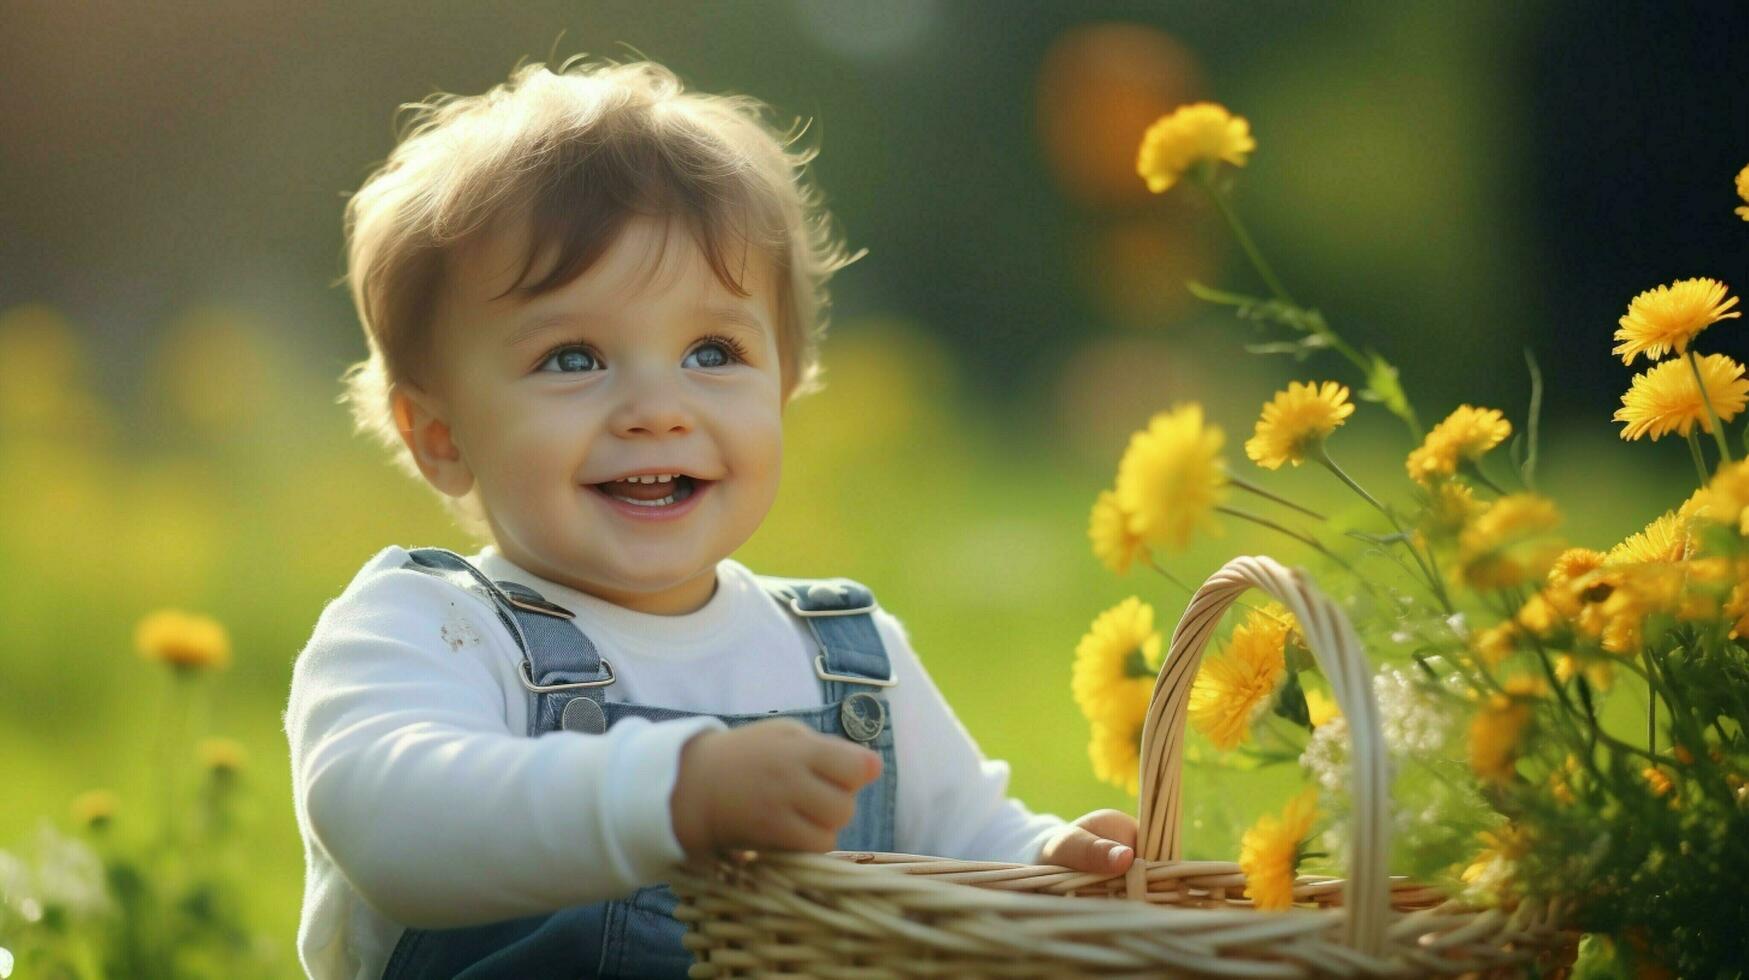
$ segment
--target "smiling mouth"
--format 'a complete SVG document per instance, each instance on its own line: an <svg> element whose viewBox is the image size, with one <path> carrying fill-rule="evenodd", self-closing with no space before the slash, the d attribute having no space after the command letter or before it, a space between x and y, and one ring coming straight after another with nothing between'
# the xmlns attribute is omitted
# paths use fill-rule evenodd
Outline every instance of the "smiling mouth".
<svg viewBox="0 0 1749 980"><path fill-rule="evenodd" d="M674 505L684 501L694 494L700 485L714 481L696 480L691 476L679 475L669 482L648 484L625 481L614 481L589 485L596 491L617 500L637 506L654 508Z"/></svg>

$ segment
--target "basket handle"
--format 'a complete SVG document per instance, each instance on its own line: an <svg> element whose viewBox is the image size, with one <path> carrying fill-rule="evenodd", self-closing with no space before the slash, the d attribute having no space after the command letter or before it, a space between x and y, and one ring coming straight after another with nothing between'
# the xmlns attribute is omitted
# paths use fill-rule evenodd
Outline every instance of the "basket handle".
<svg viewBox="0 0 1749 980"><path fill-rule="evenodd" d="M1347 908L1345 944L1369 955L1381 952L1390 906L1388 871L1390 790L1387 760L1368 665L1355 629L1340 609L1313 586L1301 569L1290 569L1265 556L1237 556L1208 578L1190 601L1171 638L1165 662L1156 682L1142 732L1139 857L1156 861L1181 860L1181 771L1189 695L1205 648L1224 611L1248 589L1255 587L1283 604L1296 617L1312 654L1330 682L1336 702L1347 720L1351 742L1353 817L1351 863L1343 903Z"/></svg>

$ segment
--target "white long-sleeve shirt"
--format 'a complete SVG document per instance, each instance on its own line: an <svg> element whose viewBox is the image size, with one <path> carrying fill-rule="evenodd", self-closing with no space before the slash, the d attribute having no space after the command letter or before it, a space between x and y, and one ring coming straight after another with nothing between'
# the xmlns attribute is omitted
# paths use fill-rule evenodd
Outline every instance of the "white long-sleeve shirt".
<svg viewBox="0 0 1749 980"><path fill-rule="evenodd" d="M375 555L325 609L295 666L285 724L290 747L296 816L306 853L306 891L298 937L301 964L314 978L377 978L404 929L452 927L540 913L623 895L657 881L684 855L674 834L669 804L683 744L694 735L725 726L713 716L659 722L628 716L604 734L559 733L526 738L528 701L517 672L521 653L487 600L405 565L407 550L391 545ZM818 706L822 699L807 628L770 598L742 563L724 558L717 566L717 589L704 607L686 615L642 614L529 574L488 547L469 559L491 579L519 581L577 614L575 621L614 666L617 680L605 697L720 715ZM898 681L886 694L898 767L896 851L1033 864L1045 840L1064 823L1007 797L1008 765L985 758L926 673L897 618L878 608L873 617Z"/></svg>

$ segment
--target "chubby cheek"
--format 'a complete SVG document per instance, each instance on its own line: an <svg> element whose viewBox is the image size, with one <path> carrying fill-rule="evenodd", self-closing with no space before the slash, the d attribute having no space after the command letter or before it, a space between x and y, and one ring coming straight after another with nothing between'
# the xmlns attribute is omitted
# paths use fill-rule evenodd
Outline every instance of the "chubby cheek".
<svg viewBox="0 0 1749 980"><path fill-rule="evenodd" d="M729 437L736 451L729 463L746 490L750 502L767 511L775 502L781 480L783 435L780 415L769 412L756 412L743 416L739 425Z"/></svg>
<svg viewBox="0 0 1749 980"><path fill-rule="evenodd" d="M576 446L559 434L565 432L556 412L525 411L501 416L493 434L489 475L482 481L488 495L488 505L500 509L499 518L507 524L545 524L574 506L579 466Z"/></svg>

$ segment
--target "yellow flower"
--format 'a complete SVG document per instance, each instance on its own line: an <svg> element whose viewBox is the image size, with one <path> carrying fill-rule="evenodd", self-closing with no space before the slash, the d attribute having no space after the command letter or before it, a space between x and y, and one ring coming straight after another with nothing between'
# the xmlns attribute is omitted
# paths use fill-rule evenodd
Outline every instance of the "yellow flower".
<svg viewBox="0 0 1749 980"><path fill-rule="evenodd" d="M1218 749L1231 750L1247 737L1254 712L1267 703L1285 671L1285 645L1293 626L1291 617L1277 605L1252 614L1233 632L1225 656L1205 657L1193 683L1188 708L1189 719L1194 728L1208 737Z"/></svg>
<svg viewBox="0 0 1749 980"><path fill-rule="evenodd" d="M244 768L247 758L247 753L241 743L233 739L221 737L210 737L201 740L197 746L197 755L203 767L214 775L227 776L240 772Z"/></svg>
<svg viewBox="0 0 1749 980"><path fill-rule="evenodd" d="M1690 505L1696 514L1714 522L1736 527L1740 534L1749 535L1749 459L1720 466L1707 486L1691 499Z"/></svg>
<svg viewBox="0 0 1749 980"><path fill-rule="evenodd" d="M1238 863L1246 878L1245 894L1259 910L1287 910L1292 904L1292 896L1302 844L1309 835L1316 815L1316 789L1310 787L1290 800L1279 819L1272 814L1265 814L1243 835Z"/></svg>
<svg viewBox="0 0 1749 980"><path fill-rule="evenodd" d="M1473 648L1484 664L1491 668L1497 667L1509 656L1518 649L1519 628L1513 622L1505 622L1476 632L1473 636L1472 643Z"/></svg>
<svg viewBox="0 0 1749 980"><path fill-rule="evenodd" d="M1341 716L1340 708L1333 699L1319 689L1306 689L1304 694L1307 705L1310 724L1316 729Z"/></svg>
<svg viewBox="0 0 1749 980"><path fill-rule="evenodd" d="M1536 494L1520 493L1499 498L1463 532L1459 539L1459 570L1464 581L1475 588L1509 588L1543 576L1564 548L1548 534L1560 523L1561 517L1553 502Z"/></svg>
<svg viewBox="0 0 1749 980"><path fill-rule="evenodd" d="M1133 796L1139 791L1140 737L1149 703L1147 695L1138 697L1127 695L1113 700L1110 711L1103 719L1092 722L1089 755L1096 777L1102 781L1121 788Z"/></svg>
<svg viewBox="0 0 1749 980"><path fill-rule="evenodd" d="M1749 204L1749 165L1746 165L1737 175L1735 180L1736 190L1740 198ZM1749 207L1736 207L1735 212L1744 220L1749 222Z"/></svg>
<svg viewBox="0 0 1749 980"><path fill-rule="evenodd" d="M1118 504L1115 491L1101 491L1091 511L1088 532L1094 554L1098 560L1114 573L1121 576L1126 573L1132 564L1146 552L1143 542L1129 531L1129 517Z"/></svg>
<svg viewBox="0 0 1749 980"><path fill-rule="evenodd" d="M1234 116L1223 106L1209 101L1179 106L1174 112L1160 117L1146 130L1138 151L1137 171L1154 194L1169 190L1196 162L1222 160L1241 167L1256 145L1250 133L1248 121L1244 117Z"/></svg>
<svg viewBox="0 0 1749 980"><path fill-rule="evenodd" d="M1673 563L1682 561L1688 556L1691 544L1686 521L1674 512L1668 511L1647 525L1645 529L1629 536L1609 551L1605 563L1612 565L1628 563Z"/></svg>
<svg viewBox="0 0 1749 980"><path fill-rule="evenodd" d="M1603 566L1607 560L1604 554L1593 549L1574 547L1562 552L1556 559L1549 573L1549 581L1555 585L1568 584Z"/></svg>
<svg viewBox="0 0 1749 980"><path fill-rule="evenodd" d="M1114 705L1122 707L1138 696L1145 702L1152 692L1161 657L1161 636L1154 628L1154 609L1133 595L1097 616L1077 646L1072 672L1072 691L1076 702L1090 721L1101 722L1114 713Z"/></svg>
<svg viewBox="0 0 1749 980"><path fill-rule="evenodd" d="M1625 423L1621 438L1634 441L1644 434L1655 440L1673 430L1686 437L1697 422L1706 433L1713 430L1697 387L1691 365L1682 359L1672 359L1661 363L1634 377L1630 389L1622 397L1622 407L1614 413L1612 420ZM1744 367L1721 353L1698 358L1700 374L1705 384L1706 398L1722 422L1728 421L1742 410L1749 399L1749 381L1744 380Z"/></svg>
<svg viewBox="0 0 1749 980"><path fill-rule="evenodd" d="M1355 407L1349 400L1349 388L1335 382L1311 383L1293 382L1264 405L1253 437L1244 444L1247 456L1263 468L1276 469L1285 463L1301 465L1307 452L1344 423Z"/></svg>
<svg viewBox="0 0 1749 980"><path fill-rule="evenodd" d="M1509 886L1516 872L1518 860L1530 850L1529 837L1517 826L1509 823L1490 831L1482 831L1478 835L1484 846L1476 858L1461 874L1461 879L1476 892L1486 897L1498 899Z"/></svg>
<svg viewBox="0 0 1749 980"><path fill-rule="evenodd" d="M1694 278L1677 282L1640 293L1631 302L1627 313L1621 317L1615 339L1622 342L1611 350L1629 364L1642 352L1652 361L1671 351L1679 355L1685 352L1690 341L1709 325L1722 319L1740 317L1740 311L1728 312L1737 302L1737 297L1726 297L1727 286L1711 278Z"/></svg>
<svg viewBox="0 0 1749 980"><path fill-rule="evenodd" d="M1428 492L1428 499L1421 523L1428 534L1436 539L1447 540L1457 537L1476 515L1485 509L1485 505L1475 499L1473 490L1467 485L1460 482L1442 481L1433 485Z"/></svg>
<svg viewBox="0 0 1749 980"><path fill-rule="evenodd" d="M1409 477L1423 484L1430 484L1435 478L1452 476L1461 460L1476 460L1510 436L1512 430L1510 423L1499 410L1478 408L1464 403L1432 429L1425 438L1422 446L1411 452L1405 462Z"/></svg>
<svg viewBox="0 0 1749 980"><path fill-rule="evenodd" d="M119 799L113 792L103 789L95 789L84 792L74 799L71 805L71 812L74 822L81 828L102 829L110 823L119 807Z"/></svg>
<svg viewBox="0 0 1749 980"><path fill-rule="evenodd" d="M220 623L209 617L166 608L146 616L135 627L135 648L143 658L166 664L181 671L226 667L231 655L228 633Z"/></svg>
<svg viewBox="0 0 1749 980"><path fill-rule="evenodd" d="M1510 781L1514 775L1519 743L1524 732L1532 721L1532 709L1527 699L1540 695L1544 689L1542 683L1533 678L1513 677L1505 684L1505 693L1494 692L1472 719L1469 728L1469 762L1473 771L1484 780L1499 783Z"/></svg>
<svg viewBox="0 0 1749 980"><path fill-rule="evenodd" d="M1119 465L1116 483L1117 503L1129 517L1128 531L1147 543L1178 552L1188 546L1192 534L1201 526L1218 533L1212 514L1228 491L1224 463L1219 454L1225 436L1219 428L1205 423L1200 404L1187 403L1153 416L1147 429L1134 433Z"/></svg>

